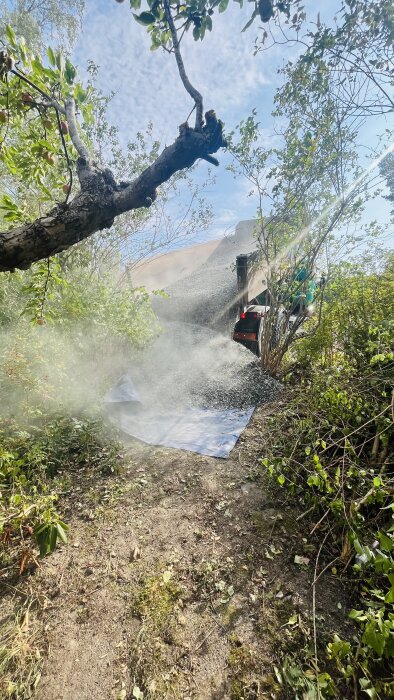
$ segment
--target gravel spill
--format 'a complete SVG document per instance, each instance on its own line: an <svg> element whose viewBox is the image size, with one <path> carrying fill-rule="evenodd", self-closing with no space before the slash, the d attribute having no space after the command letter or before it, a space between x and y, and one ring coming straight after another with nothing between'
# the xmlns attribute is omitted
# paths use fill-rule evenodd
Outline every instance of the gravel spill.
<svg viewBox="0 0 394 700"><path fill-rule="evenodd" d="M182 323L168 323L165 330L152 347L144 351L138 362L130 371L143 403L148 409L176 409L184 407L197 406L203 408L244 408L261 404L273 400L281 389L281 384L262 372L258 361L251 352L224 335L220 335L210 329L195 325Z"/></svg>

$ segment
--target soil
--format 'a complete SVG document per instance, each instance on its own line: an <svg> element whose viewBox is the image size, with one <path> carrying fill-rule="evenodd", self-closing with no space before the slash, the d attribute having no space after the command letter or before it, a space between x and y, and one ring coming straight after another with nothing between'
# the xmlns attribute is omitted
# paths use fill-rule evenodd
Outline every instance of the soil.
<svg viewBox="0 0 394 700"><path fill-rule="evenodd" d="M297 644L310 642L312 631L312 587L316 546L308 537L308 525L299 510L278 499L278 488L271 492L259 470L259 460L264 454L264 433L267 415L282 409L279 401L259 407L227 461L178 450L151 447L131 441L119 459L119 474L99 478L88 470L73 475L63 498L64 519L71 525L69 543L44 560L28 584L40 591L39 618L46 637L46 653L35 697L40 700L123 700L127 698L190 700L248 699L294 697L293 690L287 697L277 679L282 659ZM337 578L328 572L319 579L316 614L317 626L323 618L336 628L343 628L346 594ZM304 564L294 564L294 555L305 556Z"/></svg>

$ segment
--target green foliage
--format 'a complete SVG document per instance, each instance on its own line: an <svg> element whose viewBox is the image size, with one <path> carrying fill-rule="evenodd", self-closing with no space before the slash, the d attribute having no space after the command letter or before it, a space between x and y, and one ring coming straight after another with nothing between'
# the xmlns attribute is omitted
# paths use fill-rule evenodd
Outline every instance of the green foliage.
<svg viewBox="0 0 394 700"><path fill-rule="evenodd" d="M152 309L149 293L143 288L134 289L123 283L119 283L110 275L92 275L89 270L76 269L68 274L65 287L61 288L57 285L56 294L49 302L47 308L53 323L70 333L74 325L92 324L95 332L95 337L105 339L111 344L115 341L122 341L130 343L134 346L142 347L159 332L159 327Z"/></svg>
<svg viewBox="0 0 394 700"><path fill-rule="evenodd" d="M388 201L394 202L394 153L391 153L387 155L385 159L381 162L380 166L380 170L381 174L385 177L389 193L387 196ZM394 214L394 209L391 213Z"/></svg>
<svg viewBox="0 0 394 700"><path fill-rule="evenodd" d="M389 669L394 652L394 570L393 549L394 515L392 462L393 448L392 396L394 381L393 266L390 255L382 270L372 272L359 266L343 265L337 269L327 290L320 325L314 334L298 340L293 355L293 371L302 369L304 380L293 391L293 396L282 419L272 420L272 442L262 462L269 474L316 513L316 518L331 529L330 557L340 560L346 568L352 563L354 586L359 598L349 615L357 627L354 639L345 641L337 635L326 650L327 659L335 664L338 676L334 681L348 693L356 685L372 698L389 697L393 690ZM321 697L343 697L342 690L333 691L320 689Z"/></svg>
<svg viewBox="0 0 394 700"><path fill-rule="evenodd" d="M11 24L18 34L23 34L29 46L34 50L40 50L49 38L61 45L68 47L75 39L81 23L81 19L84 8L84 0L65 0L61 3L56 0L32 0L20 0L16 3L10 3L6 0L0 0L1 30L6 23Z"/></svg>
<svg viewBox="0 0 394 700"><path fill-rule="evenodd" d="M85 84L79 83L76 69L62 51L48 47L43 57L34 54L23 39L8 25L6 49L10 60L17 62L13 71L0 71L4 85L0 95L0 171L3 182L3 191L0 197L0 218L3 230L40 216L52 205L66 201L75 194L77 152L71 142L68 125L63 114L55 112L56 103L62 110L68 97L75 99L81 138L101 167L110 166L115 178L132 180L157 158L160 148L159 142L153 138L153 128L150 124L144 132L138 131L133 141L128 142L125 148L121 146L118 129L107 122L107 108L114 94L104 95L96 87L98 68L90 61L88 68L88 78ZM136 262L141 258L205 228L212 217L211 211L201 197L202 186L191 183L186 172L182 170L160 188L160 200L148 208L138 208L117 219L109 231L99 233L79 248L87 253L96 267L113 262L116 256ZM179 194L179 183L184 181L189 185L190 202L180 206L174 217L174 205ZM40 268L35 268L37 285L45 280L47 273L44 262ZM54 287L55 265L51 261L50 286ZM163 203L168 203L172 214L163 209Z"/></svg>
<svg viewBox="0 0 394 700"><path fill-rule="evenodd" d="M330 367L339 365L342 358L345 370L363 372L367 366L381 367L393 361L392 346L394 307L393 260L389 257L384 272L366 275L361 265L343 263L332 271L333 280L325 290L321 321L312 336L298 342L297 359L304 367L310 368L316 364L328 371Z"/></svg>
<svg viewBox="0 0 394 700"><path fill-rule="evenodd" d="M288 80L281 91L285 103L291 104L303 101L306 107L312 102L318 103L323 100L326 93L334 94L341 106L338 116L343 119L344 113L356 119L362 116L371 116L391 111L393 107L392 91L394 78L393 60L394 12L391 0L344 0L332 8L335 13L334 21L322 22L318 11L317 20L307 23L305 34L281 32L279 41L300 41L301 53L296 61L289 61L282 72ZM258 40L256 51L266 49L267 38L275 43L275 34L264 32L262 40ZM305 24L306 16L300 7L298 29ZM296 22L288 28L297 30Z"/></svg>
<svg viewBox="0 0 394 700"><path fill-rule="evenodd" d="M5 560L9 555L19 557L18 549L21 533L24 547L33 547L33 543L37 544L41 557L52 552L59 541L66 543L68 526L62 521L55 508L58 497L53 479L60 472L64 474L88 466L104 473L113 470L119 445L112 441L103 442L101 422L87 417L79 419L61 416L49 416L44 414L34 420L26 421L23 426L14 419L0 419L0 531L3 543L1 558ZM24 572L23 553L22 559L18 562L20 573Z"/></svg>
<svg viewBox="0 0 394 700"><path fill-rule="evenodd" d="M275 147L268 147L261 133L256 111L238 125L237 130L228 136L229 148L235 159L229 168L235 177L244 176L252 188L250 194L256 197L257 219L254 232L257 240L257 257L255 261L255 280L261 274L262 290L266 288L270 309L264 320L259 344L262 365L272 374L276 375L281 372L283 358L313 308L309 309L308 292L313 286L316 305L319 306L322 296L316 273L323 248L328 246L334 250L341 245L350 249L357 243L364 232L357 226L365 203L370 195L367 184L359 174L357 167L355 132L338 120L338 106L330 94L314 103L305 87L307 104L301 98L288 103L281 90L276 95L277 108L273 115L286 119L281 138L277 138ZM346 227L346 236L340 233L341 227ZM372 226L367 236L376 234ZM306 302L295 304L297 298ZM305 273L302 280L300 275L301 269Z"/></svg>
<svg viewBox="0 0 394 700"><path fill-rule="evenodd" d="M5 51L17 67L0 75L3 86L0 95L0 139L2 146L0 153L0 163L6 175L4 192L0 201L0 209L3 213L4 223L11 226L41 214L41 207L66 198L62 188L71 187L70 173L73 169L77 154L71 142L66 120L59 121L51 99L62 101L74 97L83 124L88 125L94 121L93 111L96 94L92 85L86 89L78 82L75 68L62 52L48 48L46 61L33 53L31 46L27 46L24 36L17 36L11 26L7 25Z"/></svg>
<svg viewBox="0 0 394 700"><path fill-rule="evenodd" d="M184 32L191 31L195 41L203 40L207 31L212 31L213 25L213 17L215 12L222 13L226 11L230 0L191 0L182 4L174 4L160 0L146 0L146 9L138 13L132 12L136 21L146 27L151 37L151 49L155 50L161 46L167 48L172 48L172 39L166 12L170 9L176 27L182 37ZM297 30L305 18L300 0L248 0L254 7L251 19L244 28L243 31L247 29L258 16L264 23L273 18L277 19L281 16L285 23ZM131 10L140 10L142 4L141 0L130 0ZM239 6L243 7L243 0L234 0Z"/></svg>
<svg viewBox="0 0 394 700"><path fill-rule="evenodd" d="M62 541L65 545L67 542L67 538L66 531L68 530L68 526L57 517L54 523L51 518L50 522L39 523L34 530L34 537L39 547L40 555L42 557L53 552L55 550L58 540Z"/></svg>
<svg viewBox="0 0 394 700"><path fill-rule="evenodd" d="M145 344L158 330L148 294L142 289L134 290L108 274L94 272L88 263L80 268L78 251L69 258L55 257L36 264L28 271L4 274L0 278L0 393L8 399L0 407L0 526L6 546L2 555L18 558L21 541L32 550L34 540L42 556L52 552L58 542L67 540L67 527L57 512L57 476L85 466L107 472L114 471L118 447L110 439L106 439L99 408L103 395L112 382L119 377L130 353ZM29 568L22 558L19 570Z"/></svg>

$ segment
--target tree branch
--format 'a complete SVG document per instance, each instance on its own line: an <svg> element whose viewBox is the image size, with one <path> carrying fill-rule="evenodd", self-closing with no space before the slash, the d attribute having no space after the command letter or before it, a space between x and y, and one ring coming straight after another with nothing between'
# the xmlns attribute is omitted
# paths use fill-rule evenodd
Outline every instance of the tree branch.
<svg viewBox="0 0 394 700"><path fill-rule="evenodd" d="M52 106L60 113L64 115L66 114L65 109L59 102L42 90L36 85L32 82L22 73L18 70L12 68L10 72L38 92L46 101L46 106L48 107Z"/></svg>
<svg viewBox="0 0 394 700"><path fill-rule="evenodd" d="M89 152L85 146L80 138L78 131L75 110L75 103L74 99L70 97L66 100L65 105L65 112L67 120L70 138L80 157L84 159L88 163L90 160L90 156Z"/></svg>
<svg viewBox="0 0 394 700"><path fill-rule="evenodd" d="M164 6L166 17L169 27L171 33L174 51L180 77L186 90L195 102L196 111L195 130L201 130L203 123L203 101L202 96L191 83L186 73L180 49L177 32L171 12L169 0L164 0Z"/></svg>
<svg viewBox="0 0 394 700"><path fill-rule="evenodd" d="M27 269L34 262L64 250L102 229L110 228L118 215L137 208L150 206L156 197L156 188L171 177L175 172L191 167L199 157L204 159L227 145L223 135L223 124L216 117L212 110L205 115L205 124L200 131L182 124L178 137L173 144L165 148L158 158L131 183L116 183L110 171L102 170L86 161L85 157L80 157L77 163L78 175L82 191L68 204L59 204L45 216L6 232L0 233L0 271L10 271L16 268Z"/></svg>

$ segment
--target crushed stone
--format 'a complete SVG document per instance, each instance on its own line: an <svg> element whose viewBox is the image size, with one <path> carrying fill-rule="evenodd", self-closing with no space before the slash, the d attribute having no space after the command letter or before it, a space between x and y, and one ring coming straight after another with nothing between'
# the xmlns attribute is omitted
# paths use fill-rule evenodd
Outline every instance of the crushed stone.
<svg viewBox="0 0 394 700"><path fill-rule="evenodd" d="M174 322L167 324L163 332L150 347L144 351L129 370L143 404L148 408L156 408L169 409L195 406L202 408L243 408L260 405L275 399L280 391L282 385L262 371L258 359L248 350L228 337L211 329L198 325Z"/></svg>

